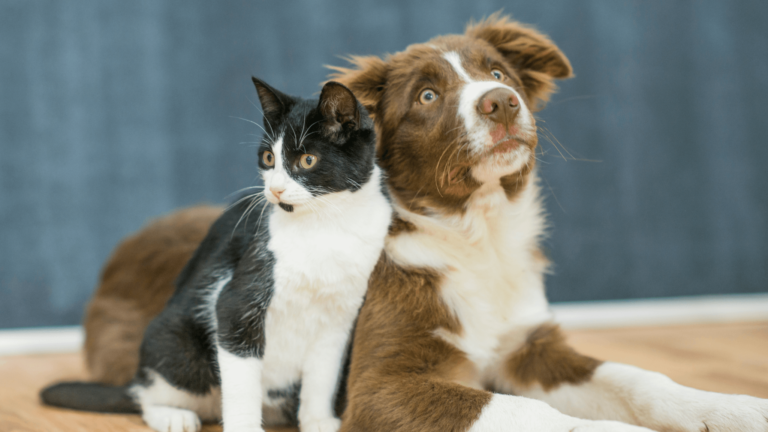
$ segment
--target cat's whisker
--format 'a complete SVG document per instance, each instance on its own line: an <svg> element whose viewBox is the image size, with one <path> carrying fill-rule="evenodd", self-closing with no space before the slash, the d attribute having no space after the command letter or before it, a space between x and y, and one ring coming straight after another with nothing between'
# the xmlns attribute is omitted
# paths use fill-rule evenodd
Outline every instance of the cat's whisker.
<svg viewBox="0 0 768 432"><path fill-rule="evenodd" d="M267 139L270 143L274 143L274 141L272 137L269 132L267 132L265 128L256 122L241 117L231 116L230 115L231 118L238 119L242 120L255 125L261 129L264 133L265 135L265 139Z"/></svg>
<svg viewBox="0 0 768 432"><path fill-rule="evenodd" d="M295 130L292 124L289 123L289 128L290 126L294 139L294 141L298 142L298 138L296 134Z"/></svg>
<svg viewBox="0 0 768 432"><path fill-rule="evenodd" d="M258 201L255 197L238 220L238 221L233 229L231 237L232 239L240 223L245 216L257 205L258 205L259 199ZM246 222L246 227L247 225L247 220Z"/></svg>
<svg viewBox="0 0 768 432"><path fill-rule="evenodd" d="M247 214L245 224L246 230L247 228L248 222L250 215L259 205L259 204L263 203L263 200L257 200L257 202L247 210Z"/></svg>
<svg viewBox="0 0 768 432"><path fill-rule="evenodd" d="M261 114L263 119L267 124L271 132L273 136L274 134L274 129L269 121L269 119L264 114L263 110L258 106L252 102L251 103ZM264 130L264 128L261 129Z"/></svg>
<svg viewBox="0 0 768 432"><path fill-rule="evenodd" d="M262 185L258 185L256 186L252 186L243 188L233 192L226 196L225 199L244 191L254 189L263 189L266 187Z"/></svg>
<svg viewBox="0 0 768 432"><path fill-rule="evenodd" d="M309 132L314 125L320 122L320 119L309 126L306 130L306 131L302 130L302 136L298 145L296 149L301 148L306 152L306 149L303 144L305 139L311 135L315 133L317 133L317 131Z"/></svg>
<svg viewBox="0 0 768 432"><path fill-rule="evenodd" d="M225 211L229 210L238 205L242 202L248 199L252 199L258 196L262 192L258 192L256 193L247 195L243 197L242 197L235 202L226 207Z"/></svg>
<svg viewBox="0 0 768 432"><path fill-rule="evenodd" d="M260 229L260 227L261 221L265 211L269 206L270 205L264 205L261 212L260 211L259 219L258 219L256 232L258 233Z"/></svg>
<svg viewBox="0 0 768 432"><path fill-rule="evenodd" d="M333 203L328 199L322 196L316 196L315 199L316 199L323 203L329 208L336 211L339 215L343 214L342 210L335 204Z"/></svg>

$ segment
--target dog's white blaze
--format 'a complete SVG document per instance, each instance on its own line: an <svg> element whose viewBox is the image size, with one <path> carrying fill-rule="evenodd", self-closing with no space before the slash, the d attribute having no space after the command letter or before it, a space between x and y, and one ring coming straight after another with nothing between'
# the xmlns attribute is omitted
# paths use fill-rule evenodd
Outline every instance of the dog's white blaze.
<svg viewBox="0 0 768 432"><path fill-rule="evenodd" d="M521 135L535 135L535 123L531 112L520 94L513 88L491 78L478 80L472 78L462 65L461 58L458 53L452 51L443 54L443 58L449 63L457 74L465 83L461 88L457 113L459 117L463 120L468 139L471 144L471 150L477 153L483 153L489 149L495 144L490 134L491 130L487 120L483 119L477 111L477 103L482 96L493 89L502 88L510 90L517 96L520 103L519 113L516 119L517 127ZM487 171L493 168L505 169L506 173L500 174L497 178L510 173L512 164L519 170L528 159L530 153L524 154L513 152L499 157L489 157L485 169ZM479 180L484 181L477 176L473 168L473 176Z"/></svg>
<svg viewBox="0 0 768 432"><path fill-rule="evenodd" d="M443 58L444 58L449 62L456 72L465 82L470 83L474 81L465 70L462 65L460 56L457 52L451 51L443 54Z"/></svg>

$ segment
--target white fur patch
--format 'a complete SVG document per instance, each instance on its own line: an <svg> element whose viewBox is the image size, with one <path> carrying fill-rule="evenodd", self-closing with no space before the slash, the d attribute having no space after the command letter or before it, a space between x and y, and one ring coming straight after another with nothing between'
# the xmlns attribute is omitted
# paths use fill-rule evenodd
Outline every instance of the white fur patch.
<svg viewBox="0 0 768 432"><path fill-rule="evenodd" d="M462 80L468 83L474 82L474 81L465 70L462 64L461 57L457 52L451 51L443 54L443 58L444 58L450 63L454 70L459 76Z"/></svg>
<svg viewBox="0 0 768 432"><path fill-rule="evenodd" d="M540 387L516 392L545 401L564 413L585 418L600 419L612 419L641 425L659 430L728 432L747 431L768 432L768 401L748 396L719 394L690 388L678 384L662 374L647 371L631 366L608 362L598 367L590 381L576 385L565 384L546 393Z"/></svg>
<svg viewBox="0 0 768 432"><path fill-rule="evenodd" d="M152 370L145 370L150 383L146 386L140 385L133 386L130 391L136 401L141 407L145 420L153 429L163 432L170 430L176 431L180 429L159 429L152 425L160 425L167 421L169 425L178 425L180 421L189 426L188 419L189 415L180 411L188 411L205 421L216 420L221 417L221 406L220 402L221 394L219 388L213 388L209 394L203 396L195 395L175 387L169 383L159 374ZM163 420L166 415L170 418Z"/></svg>
<svg viewBox="0 0 768 432"><path fill-rule="evenodd" d="M470 428L468 432L507 432L511 431L530 432L651 432L647 429L613 421L591 421L568 416L554 409L545 403L524 397L494 394L490 403L485 406L479 418Z"/></svg>
<svg viewBox="0 0 768 432"><path fill-rule="evenodd" d="M198 432L201 428L201 423L196 413L192 411L183 409L163 406L148 406L142 413L142 418L149 427L159 432Z"/></svg>
<svg viewBox="0 0 768 432"><path fill-rule="evenodd" d="M219 345L217 349L217 357L221 379L221 393L222 417L225 430L230 431L262 431L262 418L261 414L262 400L262 361L255 357L243 358L230 353Z"/></svg>

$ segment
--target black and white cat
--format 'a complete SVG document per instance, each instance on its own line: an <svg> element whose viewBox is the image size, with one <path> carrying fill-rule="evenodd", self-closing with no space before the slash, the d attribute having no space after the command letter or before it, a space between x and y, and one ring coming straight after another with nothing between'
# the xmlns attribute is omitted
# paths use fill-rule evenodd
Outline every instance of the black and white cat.
<svg viewBox="0 0 768 432"><path fill-rule="evenodd" d="M193 432L200 429L200 421L223 420L225 432L260 431L264 425L299 424L303 432L335 432L341 423L334 415L335 398L339 389L348 341L372 271L381 254L392 213L382 185L382 173L375 163L375 137L372 121L347 87L331 81L324 86L319 101L289 97L254 77L264 115L265 136L259 149L259 165L264 184L263 192L242 200L219 218L177 280L177 290L162 313L148 327L142 345L139 373L127 387L113 387L92 383L62 383L42 391L43 402L57 406L101 412L141 412L146 424L160 432Z"/></svg>

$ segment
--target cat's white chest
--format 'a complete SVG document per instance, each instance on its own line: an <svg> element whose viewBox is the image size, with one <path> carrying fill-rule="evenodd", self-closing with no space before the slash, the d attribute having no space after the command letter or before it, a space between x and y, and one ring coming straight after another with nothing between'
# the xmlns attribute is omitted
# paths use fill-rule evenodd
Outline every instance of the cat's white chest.
<svg viewBox="0 0 768 432"><path fill-rule="evenodd" d="M373 202L368 216L363 212L364 208L352 208L333 218L296 217L288 213L275 213L271 215L269 249L274 256L274 288L267 312L265 326L266 337L263 374L264 389L278 389L288 387L300 379L303 365L314 342L329 333L349 333L366 292L370 275L381 253L391 216L387 201L383 197Z"/></svg>
<svg viewBox="0 0 768 432"><path fill-rule="evenodd" d="M347 218L295 221L277 214L271 220L269 248L274 255L275 261L274 273L275 285L285 289L305 290L312 292L340 289L349 284L357 284L367 279L383 247L383 239L386 228L366 227L364 221Z"/></svg>

